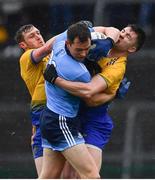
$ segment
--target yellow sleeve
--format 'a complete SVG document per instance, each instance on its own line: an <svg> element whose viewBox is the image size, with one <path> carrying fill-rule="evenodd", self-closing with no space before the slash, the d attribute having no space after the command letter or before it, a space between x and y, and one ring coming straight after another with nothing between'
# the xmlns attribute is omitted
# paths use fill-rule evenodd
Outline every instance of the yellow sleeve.
<svg viewBox="0 0 155 180"><path fill-rule="evenodd" d="M107 84L108 88L107 89L108 92L113 92L117 90L121 81L123 78L125 73L126 67L126 61L123 59L121 59L119 60L114 63L109 64L107 63L105 67L102 67L102 73L101 71L100 76L102 76L105 80Z"/></svg>

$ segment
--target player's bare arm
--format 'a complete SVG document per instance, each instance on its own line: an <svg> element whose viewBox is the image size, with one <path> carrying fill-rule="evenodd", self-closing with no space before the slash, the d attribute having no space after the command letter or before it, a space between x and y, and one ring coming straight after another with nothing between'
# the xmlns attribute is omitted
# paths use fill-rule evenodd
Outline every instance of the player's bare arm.
<svg viewBox="0 0 155 180"><path fill-rule="evenodd" d="M91 82L87 83L76 82L68 81L59 77L56 78L55 83L55 84L71 93L71 94L81 97L85 98L89 98L98 93L102 92L107 88L107 84L105 80L100 75L96 75L92 78Z"/></svg>
<svg viewBox="0 0 155 180"><path fill-rule="evenodd" d="M111 101L115 97L116 93L107 94L103 92L101 93L96 94L89 98L84 98L85 101L88 106L92 106L92 107L101 105Z"/></svg>
<svg viewBox="0 0 155 180"><path fill-rule="evenodd" d="M41 58L43 58L49 54L51 53L53 44L55 40L56 37L55 36L53 37L46 42L43 46L34 50L32 54L33 58L37 64L38 63L43 59Z"/></svg>
<svg viewBox="0 0 155 180"><path fill-rule="evenodd" d="M114 42L117 42L119 38L120 34L120 32L117 28L111 27L97 26L99 27L93 27L93 29L97 32L103 33L104 34L108 37L112 38Z"/></svg>

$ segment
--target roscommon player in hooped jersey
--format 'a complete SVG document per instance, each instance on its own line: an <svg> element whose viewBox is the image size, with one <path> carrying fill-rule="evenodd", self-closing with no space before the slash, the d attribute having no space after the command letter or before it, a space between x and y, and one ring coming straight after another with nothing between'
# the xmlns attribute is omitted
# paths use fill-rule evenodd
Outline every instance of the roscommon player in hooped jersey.
<svg viewBox="0 0 155 180"><path fill-rule="evenodd" d="M82 124L81 132L85 135L84 138L90 152L95 161L99 170L101 168L102 156L102 150L104 146L109 140L111 132L113 125L112 119L110 117L107 112L108 106L103 104L105 100L105 95L102 99L102 96L98 94L104 92L107 94L111 94L115 95L120 83L123 78L125 72L127 59L128 55L137 51L141 48L145 40L145 34L142 29L135 25L129 25L120 32L120 36L118 41L117 41L109 52L106 58L99 59L98 63L101 68L101 72L94 76L90 82L88 83L75 82L67 81L56 75L54 70L54 66L51 66L51 71L54 77L48 77L46 73L46 75L48 80L53 79L55 84L63 88L69 92L77 96L83 97L89 105L97 107L89 107L81 108L80 116ZM91 57L93 60L93 55L98 52L94 49L94 53L92 48ZM100 28L100 29L102 33L102 28Z"/></svg>
<svg viewBox="0 0 155 180"><path fill-rule="evenodd" d="M46 64L49 58L49 54L51 53L51 46L54 40L54 37L45 44L44 40L40 32L36 27L31 24L27 24L19 28L20 29L16 32L15 39L19 46L19 47L23 49L24 51L20 58L20 70L21 76L25 83L30 94L31 98L31 112L32 130L32 134L31 141L33 156L35 160L35 163L38 175L40 174L42 163L43 150L41 146L41 140L40 125L39 121L40 115L42 111L44 108L46 101L46 97L44 87L44 83L43 72L46 66Z"/></svg>

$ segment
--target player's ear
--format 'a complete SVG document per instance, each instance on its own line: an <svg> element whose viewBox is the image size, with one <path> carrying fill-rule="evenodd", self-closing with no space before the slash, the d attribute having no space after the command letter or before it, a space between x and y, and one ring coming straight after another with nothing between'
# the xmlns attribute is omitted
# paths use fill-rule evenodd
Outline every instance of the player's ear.
<svg viewBox="0 0 155 180"><path fill-rule="evenodd" d="M129 54L130 53L136 52L136 47L134 46L128 49Z"/></svg>
<svg viewBox="0 0 155 180"><path fill-rule="evenodd" d="M70 41L69 40L65 40L67 41L65 42L67 46L67 47L71 45Z"/></svg>
<svg viewBox="0 0 155 180"><path fill-rule="evenodd" d="M20 48L25 49L26 49L27 46L26 45L24 42L20 42L19 45Z"/></svg>

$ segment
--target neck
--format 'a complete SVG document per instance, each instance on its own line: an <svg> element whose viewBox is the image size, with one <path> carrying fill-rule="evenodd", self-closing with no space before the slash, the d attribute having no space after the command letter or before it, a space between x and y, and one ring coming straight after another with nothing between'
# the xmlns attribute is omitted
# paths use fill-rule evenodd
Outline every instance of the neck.
<svg viewBox="0 0 155 180"><path fill-rule="evenodd" d="M108 56L109 57L121 57L124 56L122 57L126 56L124 57L128 56L128 52L124 51L121 51L117 49L113 48L112 48L109 53Z"/></svg>

